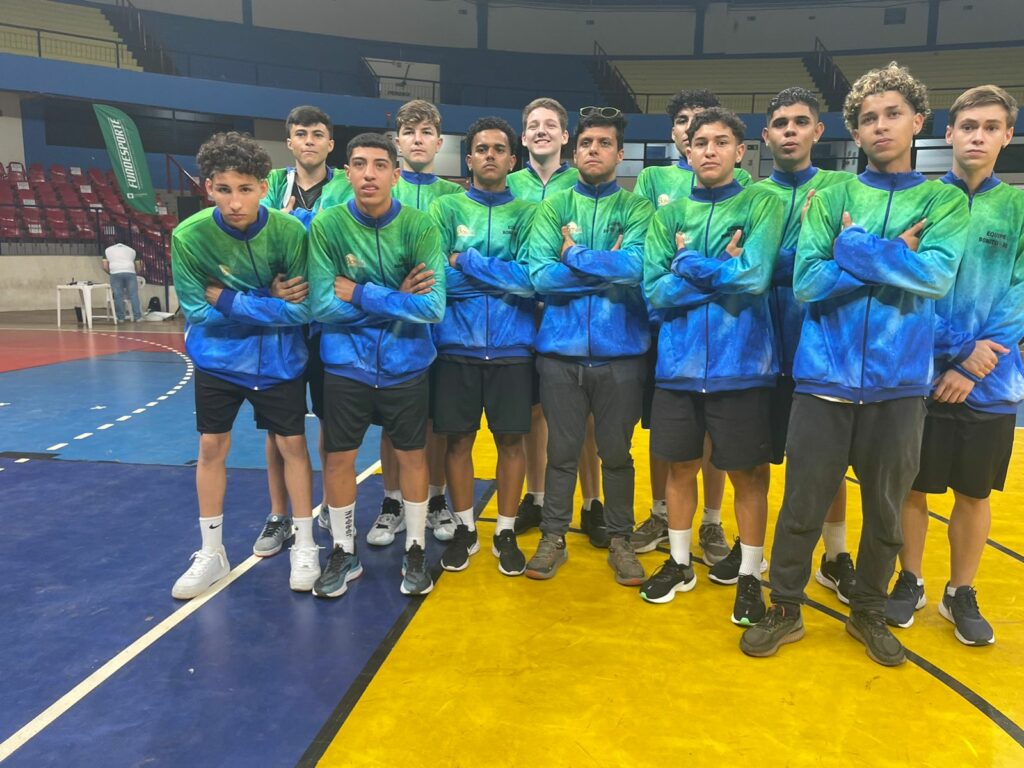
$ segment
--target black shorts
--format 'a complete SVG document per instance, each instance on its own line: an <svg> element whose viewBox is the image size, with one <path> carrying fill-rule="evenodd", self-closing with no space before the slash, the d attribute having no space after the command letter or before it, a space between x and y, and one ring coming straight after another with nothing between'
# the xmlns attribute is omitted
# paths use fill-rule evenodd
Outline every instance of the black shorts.
<svg viewBox="0 0 1024 768"><path fill-rule="evenodd" d="M963 404L950 404L930 402L922 442L920 469L913 485L913 490L925 493L944 493L948 488L970 497L981 499L988 498L992 490L1003 490L1013 446L1016 418L1014 414L988 414L975 411Z"/></svg>
<svg viewBox="0 0 1024 768"><path fill-rule="evenodd" d="M711 463L723 470L749 469L771 461L771 388L759 388L703 394L694 392L665 389L657 387L654 394L652 409L651 450L656 457L672 462L694 461L702 458L705 433L709 434L712 442Z"/></svg>
<svg viewBox="0 0 1024 768"><path fill-rule="evenodd" d="M247 399L255 410L257 424L264 424L263 428L282 436L292 436L303 435L306 410L305 395L305 383L301 377L263 390L251 390L197 369L195 380L195 398L197 431L204 434L218 434L230 432L242 402Z"/></svg>
<svg viewBox="0 0 1024 768"><path fill-rule="evenodd" d="M392 387L378 388L344 377L326 373L324 379L325 412L324 425L324 445L327 452L349 451L359 449L370 423L379 423L390 438L395 449L403 452L425 448L429 397L429 381L426 372L411 380Z"/></svg>
<svg viewBox="0 0 1024 768"><path fill-rule="evenodd" d="M312 412L319 419L323 420L323 385L324 369L320 351L321 334L319 331L311 336L306 336L306 344L308 352L308 362L303 375L303 379L309 390L310 409L306 412ZM265 421L256 413L255 420L257 429L271 431Z"/></svg>
<svg viewBox="0 0 1024 768"><path fill-rule="evenodd" d="M771 394L771 415L772 449L771 464L782 464L784 457L795 384L794 378L787 376L779 376L777 383Z"/></svg>
<svg viewBox="0 0 1024 768"><path fill-rule="evenodd" d="M434 431L438 434L456 434L476 432L480 429L482 412L486 411L488 426L493 434L529 434L531 425L532 385L535 366L531 358L524 358L522 362L498 364L490 363L469 363L440 359L435 362L431 396Z"/></svg>
<svg viewBox="0 0 1024 768"><path fill-rule="evenodd" d="M646 356L647 376L644 384L641 417L641 427L650 431L654 395L656 384L657 346L658 334L657 329L652 329L651 345Z"/></svg>

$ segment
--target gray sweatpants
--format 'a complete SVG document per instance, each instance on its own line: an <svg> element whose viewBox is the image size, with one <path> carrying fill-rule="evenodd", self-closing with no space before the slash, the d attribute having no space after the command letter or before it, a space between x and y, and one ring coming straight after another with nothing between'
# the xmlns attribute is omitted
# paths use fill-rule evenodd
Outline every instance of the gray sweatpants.
<svg viewBox="0 0 1024 768"><path fill-rule="evenodd" d="M863 514L862 532L856 559L856 585L851 595L852 610L883 611L898 552L902 548L901 508L918 472L926 404L922 397L904 398L866 405L830 402L812 395L795 394L786 444L786 474L784 500L775 531L770 567L771 599L773 603L800 604L805 600L804 589L811 575L813 551L820 537L827 511L849 465L853 468L860 484Z"/></svg>
<svg viewBox="0 0 1024 768"><path fill-rule="evenodd" d="M557 358L537 356L541 403L548 426L547 466L541 531L564 536L570 526L578 467L578 458L585 438L587 414L594 414L596 445L601 462L606 526L610 535L630 535L634 524L633 502L635 477L631 448L633 431L640 418L646 366L644 357L621 358L599 366L589 367Z"/></svg>

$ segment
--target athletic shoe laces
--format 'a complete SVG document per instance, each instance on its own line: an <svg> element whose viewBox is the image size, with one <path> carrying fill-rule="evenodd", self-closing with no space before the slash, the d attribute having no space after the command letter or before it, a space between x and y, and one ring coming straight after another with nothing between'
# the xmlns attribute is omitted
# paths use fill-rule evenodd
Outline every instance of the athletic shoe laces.
<svg viewBox="0 0 1024 768"><path fill-rule="evenodd" d="M342 547L338 546L333 549L328 559L327 565L324 571L324 576L334 577L338 576L344 569L350 556Z"/></svg>
<svg viewBox="0 0 1024 768"><path fill-rule="evenodd" d="M952 600L958 612L962 614L963 618L972 619L980 619L981 615L977 600L977 595L976 591L972 586L967 589L960 590L953 596Z"/></svg>
<svg viewBox="0 0 1024 768"><path fill-rule="evenodd" d="M276 537L278 533L289 521L285 518L278 520L268 520L265 524L260 538L272 538Z"/></svg>
<svg viewBox="0 0 1024 768"><path fill-rule="evenodd" d="M858 623L870 634L874 637L879 638L886 638L892 636L890 631L887 626L882 614L873 611L860 614Z"/></svg>
<svg viewBox="0 0 1024 768"><path fill-rule="evenodd" d="M319 547L317 544L312 546L294 547L296 563L297 567L303 569L309 569L314 568L317 563Z"/></svg>
<svg viewBox="0 0 1024 768"><path fill-rule="evenodd" d="M192 563L185 575L187 577L195 577L203 573L210 566L214 559L219 558L219 553L211 552L204 550L200 550L195 552L191 555Z"/></svg>
<svg viewBox="0 0 1024 768"><path fill-rule="evenodd" d="M893 589L892 599L899 601L916 602L915 590L918 586L914 576L905 571L901 571Z"/></svg>
<svg viewBox="0 0 1024 768"><path fill-rule="evenodd" d="M407 573L410 571L422 571L424 568L424 550L416 544L406 552Z"/></svg>

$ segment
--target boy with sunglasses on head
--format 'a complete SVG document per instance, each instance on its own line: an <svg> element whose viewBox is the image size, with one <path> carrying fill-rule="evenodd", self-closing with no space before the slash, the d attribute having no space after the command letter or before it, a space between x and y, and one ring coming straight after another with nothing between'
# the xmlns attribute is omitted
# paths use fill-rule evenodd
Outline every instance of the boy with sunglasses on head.
<svg viewBox="0 0 1024 768"><path fill-rule="evenodd" d="M570 524L578 458L585 434L587 417L593 413L606 497L607 530L610 537L608 561L619 584L636 586L643 582L644 572L628 540L633 527L634 466L630 451L632 433L639 418L645 369L644 355L650 343L647 311L640 286L643 267L643 241L653 208L645 199L619 188L615 172L623 156L625 118L614 108L582 109L575 139L575 162L581 177L575 187L548 198L536 211L529 243L530 272L533 285L546 307L536 342L541 399L549 429L546 489L540 544L527 566L527 577L548 580L567 559L565 536Z"/></svg>

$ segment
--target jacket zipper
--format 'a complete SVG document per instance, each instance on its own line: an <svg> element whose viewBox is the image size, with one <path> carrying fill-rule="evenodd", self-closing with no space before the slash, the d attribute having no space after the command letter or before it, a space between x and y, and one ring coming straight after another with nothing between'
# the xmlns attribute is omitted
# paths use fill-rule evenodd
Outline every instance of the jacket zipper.
<svg viewBox="0 0 1024 768"><path fill-rule="evenodd" d="M592 367L593 361L591 324L592 312L592 294L588 294L587 301L587 325L588 347L588 366ZM596 236L596 226L599 197L595 197L590 239L590 248L593 250Z"/></svg>
<svg viewBox="0 0 1024 768"><path fill-rule="evenodd" d="M868 298L865 312L864 331L862 345L862 350L859 404L864 404L864 380L865 376L867 344L870 310L871 304L873 297L873 286L869 286ZM881 230L881 238L885 239L888 220L891 210L891 206L896 189L896 181L894 177L891 183L891 188L889 194L885 213Z"/></svg>
<svg viewBox="0 0 1024 768"><path fill-rule="evenodd" d="M259 287L264 287L259 275L249 241L246 239L245 244ZM257 381L262 367L262 344L264 329L260 327L259 332L258 346ZM257 391L259 390L259 385L253 388Z"/></svg>
<svg viewBox="0 0 1024 768"><path fill-rule="evenodd" d="M705 367L703 385L701 390L702 394L707 392L707 387L710 363L710 321L709 317L710 307L710 302L705 302ZM711 208L707 218L705 235L704 254L705 258L709 258L708 250L710 239L710 228L716 202L712 193Z"/></svg>
<svg viewBox="0 0 1024 768"><path fill-rule="evenodd" d="M491 347L490 326L490 318L489 295L484 293L485 305L485 351L484 360L490 360L489 352ZM487 258L490 258L490 239L492 220L492 209L490 205L487 206L488 214L486 236L486 245L485 249Z"/></svg>
<svg viewBox="0 0 1024 768"><path fill-rule="evenodd" d="M375 389L380 389L381 369L381 350L382 342L385 330L381 328L378 333L378 337L376 351L376 374ZM379 223L375 223L375 232L376 248L381 280L381 285L386 285L381 251Z"/></svg>
<svg viewBox="0 0 1024 768"><path fill-rule="evenodd" d="M772 294L775 304L775 324L777 331L779 342L779 361L781 366L784 360L785 348L785 342L784 333L785 329L783 319L781 315L781 304L778 291L781 286L773 286ZM795 185L792 189L790 207L784 225L783 234L784 239L795 208L797 196L797 188ZM792 284L792 277L790 280L790 288Z"/></svg>

